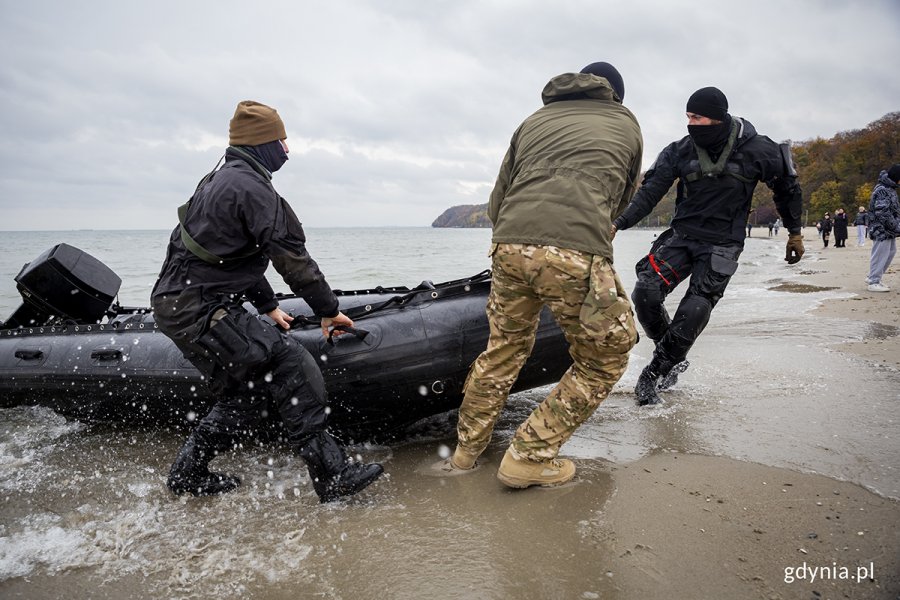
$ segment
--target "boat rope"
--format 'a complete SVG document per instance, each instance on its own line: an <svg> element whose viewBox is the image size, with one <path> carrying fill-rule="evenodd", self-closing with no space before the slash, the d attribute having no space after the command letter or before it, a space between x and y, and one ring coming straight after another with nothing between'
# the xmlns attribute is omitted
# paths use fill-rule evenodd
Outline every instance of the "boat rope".
<svg viewBox="0 0 900 600"><path fill-rule="evenodd" d="M491 270L485 270L472 277L462 280L449 282L436 286L415 288L402 295L396 295L379 304L354 307L346 310L344 314L353 320L357 320L370 317L375 314L393 306L404 306L418 296L424 293L437 294L439 291L454 287L465 286L490 280ZM298 315L293 318L290 329L316 325L320 325L322 319L303 315ZM364 334L360 339L365 338Z"/></svg>

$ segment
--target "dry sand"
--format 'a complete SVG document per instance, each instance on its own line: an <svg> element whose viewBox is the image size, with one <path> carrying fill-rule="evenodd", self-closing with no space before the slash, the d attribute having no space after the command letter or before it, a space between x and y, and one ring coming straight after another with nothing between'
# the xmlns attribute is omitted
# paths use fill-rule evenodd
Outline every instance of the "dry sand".
<svg viewBox="0 0 900 600"><path fill-rule="evenodd" d="M900 502L879 496L857 485L820 476L744 462L728 458L658 452L628 465L611 468L615 491L603 510L602 543L612 549L610 578L619 598L756 598L776 599L874 598L895 600L900 597ZM809 228L805 232L807 252L820 258L802 271L798 286L834 287L855 295L829 302L815 311L824 317L846 319L849 325L870 327L874 339L842 343L838 349L862 356L872 368L900 368L900 265L895 264L882 281L893 289L888 293L868 293L865 283L870 246L856 248L855 239L845 248L823 248Z"/></svg>

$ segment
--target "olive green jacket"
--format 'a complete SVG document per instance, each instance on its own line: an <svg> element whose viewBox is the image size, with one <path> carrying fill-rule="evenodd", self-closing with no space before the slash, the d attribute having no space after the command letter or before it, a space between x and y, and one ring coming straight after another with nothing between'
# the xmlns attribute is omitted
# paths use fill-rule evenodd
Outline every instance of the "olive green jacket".
<svg viewBox="0 0 900 600"><path fill-rule="evenodd" d="M634 115L613 97L613 91L606 79L588 74L567 73L553 78L544 88L542 96L545 105L525 120L514 133L489 201L488 215L493 224L492 242L538 244L578 250L612 259L611 223L627 206L634 192L640 171L643 143L640 127Z"/></svg>

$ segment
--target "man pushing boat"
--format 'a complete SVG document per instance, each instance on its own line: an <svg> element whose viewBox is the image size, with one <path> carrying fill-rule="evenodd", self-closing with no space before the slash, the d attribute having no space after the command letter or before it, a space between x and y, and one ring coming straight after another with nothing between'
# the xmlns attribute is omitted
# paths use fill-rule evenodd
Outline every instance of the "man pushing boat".
<svg viewBox="0 0 900 600"><path fill-rule="evenodd" d="M176 494L211 495L232 491L241 483L235 476L210 472L207 465L217 454L233 447L239 435L244 434L263 418L270 399L278 409L294 451L305 460L319 500L327 502L362 491L383 473L382 465L353 462L326 427L329 412L323 377L314 359L298 341L264 323L243 308L245 296L257 310L286 330L292 318L280 309L274 292L264 275L270 261L294 293L303 298L320 319L323 336L335 326L353 326L353 321L340 312L338 300L305 246L305 234L292 208L272 187L271 177L288 159L285 126L275 109L254 101L239 102L230 124L230 138L222 166L202 179L190 201L179 209L179 225L173 230L159 278L150 296L157 324L205 378L219 398L212 410L195 427L172 465L166 485Z"/></svg>

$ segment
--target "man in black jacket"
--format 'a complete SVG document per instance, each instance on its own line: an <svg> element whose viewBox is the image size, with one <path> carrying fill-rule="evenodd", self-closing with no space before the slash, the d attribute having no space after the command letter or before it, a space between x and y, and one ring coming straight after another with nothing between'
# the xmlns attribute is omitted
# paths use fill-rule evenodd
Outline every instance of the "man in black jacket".
<svg viewBox="0 0 900 600"><path fill-rule="evenodd" d="M224 165L202 179L189 203L179 209L179 224L172 233L159 278L150 296L159 330L172 339L220 397L216 404L194 429L172 465L167 484L175 494L211 495L231 491L241 483L237 477L210 472L207 465L219 453L234 446L236 438L262 419L270 400L280 413L292 447L306 462L316 493L323 503L360 491L382 474L382 465L354 463L326 429L328 411L324 381L317 363L301 344L244 309L245 300L286 330L293 318L280 309L274 292L264 275L270 261L294 293L304 298L320 320L324 336L335 325L352 326L353 322L339 311L337 298L306 249L303 228L290 206L272 187L271 176L288 160L285 128L275 109L253 101L242 101L230 123L230 138Z"/></svg>
<svg viewBox="0 0 900 600"><path fill-rule="evenodd" d="M710 314L737 268L745 237L744 229L750 210L752 194L757 183L762 180L773 190L775 206L789 232L785 259L790 265L799 261L804 251L800 223L802 197L787 143L779 145L758 133L748 121L729 115L726 96L714 86L696 90L687 103L688 135L666 147L645 175L642 185L623 214L614 221L612 231L628 229L649 214L677 179L678 183L674 215L670 227L655 240L648 255L636 264L637 280L632 296L635 310L645 332L656 344L653 359L640 375L635 391L639 405L657 404L660 400L656 390L671 387L687 366L687 353L708 322ZM664 306L665 297L682 281L690 277L690 284L674 316L670 318Z"/></svg>

